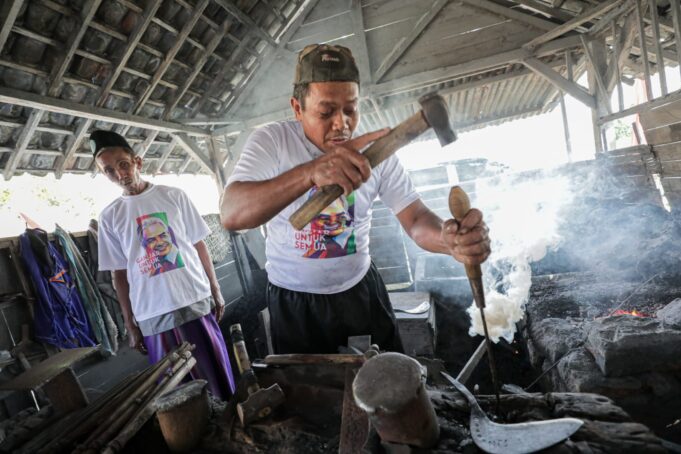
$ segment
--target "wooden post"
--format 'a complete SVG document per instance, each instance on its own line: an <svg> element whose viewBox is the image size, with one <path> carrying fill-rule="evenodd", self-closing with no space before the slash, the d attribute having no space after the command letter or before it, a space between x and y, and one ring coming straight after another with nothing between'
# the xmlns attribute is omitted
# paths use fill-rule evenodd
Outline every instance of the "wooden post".
<svg viewBox="0 0 681 454"><path fill-rule="evenodd" d="M681 8L678 1L671 1L670 4L672 12L675 38L677 56L678 68L681 73Z"/></svg>
<svg viewBox="0 0 681 454"><path fill-rule="evenodd" d="M613 45L613 56L611 61L614 66L616 85L618 96L618 111L622 111L624 109L623 92L621 81L621 75L619 65L620 45L620 41L618 37L619 28L617 25L616 21L613 21L612 27Z"/></svg>
<svg viewBox="0 0 681 454"><path fill-rule="evenodd" d="M588 78L590 88L596 99L596 108L592 110L592 123L594 132L595 148L597 153L605 151L604 137L601 126L599 123L599 117L606 115L608 110L606 107L609 103L609 99L608 92L603 93L603 90L599 90L599 86L597 81L600 75L604 74L607 70L606 48L604 38L601 37L586 44L587 53L590 57L588 68Z"/></svg>
<svg viewBox="0 0 681 454"><path fill-rule="evenodd" d="M644 67L644 73L645 77L647 102L653 99L650 71L650 61L649 63L645 34L645 26L643 20L644 7L640 6L643 0L636 0L636 12L638 21L639 43L641 50Z"/></svg>
<svg viewBox="0 0 681 454"><path fill-rule="evenodd" d="M568 162L572 162L572 151L568 120L567 115L566 105L565 104L564 96L561 92L560 99L561 113L562 117L566 150ZM572 58L571 53L568 49L565 54L566 66L566 74L569 81L573 81L573 77Z"/></svg>
<svg viewBox="0 0 681 454"><path fill-rule="evenodd" d="M663 52L660 40L659 21L657 11L657 4L656 0L649 0L650 8L650 13L652 21L652 27L655 46L655 50L657 63L657 67L659 78L662 96L667 95L668 91L667 86L665 68ZM677 53L679 50L677 47Z"/></svg>

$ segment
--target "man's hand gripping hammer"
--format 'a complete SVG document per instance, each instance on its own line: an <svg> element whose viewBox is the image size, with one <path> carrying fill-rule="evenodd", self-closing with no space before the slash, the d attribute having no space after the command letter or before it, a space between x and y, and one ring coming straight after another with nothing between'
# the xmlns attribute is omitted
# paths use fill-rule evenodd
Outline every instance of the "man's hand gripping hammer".
<svg viewBox="0 0 681 454"><path fill-rule="evenodd" d="M410 142L430 128L434 130L442 147L456 140L456 134L451 126L447 106L445 100L435 92L419 98L421 110L394 128L385 136L377 140L363 153L373 168L391 156L402 147ZM329 185L321 188L300 207L289 219L293 227L297 230L301 230L344 192L340 185Z"/></svg>

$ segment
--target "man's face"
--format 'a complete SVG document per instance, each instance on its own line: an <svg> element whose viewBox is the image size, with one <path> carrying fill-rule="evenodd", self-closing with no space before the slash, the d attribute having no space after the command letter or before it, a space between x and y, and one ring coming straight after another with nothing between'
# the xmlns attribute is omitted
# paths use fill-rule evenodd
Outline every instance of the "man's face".
<svg viewBox="0 0 681 454"><path fill-rule="evenodd" d="M160 222L156 222L149 225L143 229L144 246L153 251L159 256L163 257L170 253L172 249L172 239L166 227Z"/></svg>
<svg viewBox="0 0 681 454"><path fill-rule="evenodd" d="M306 137L323 152L328 152L341 143L350 139L359 122L359 88L356 82L319 82L310 84L308 94L305 100L305 110L295 98L290 99L297 120L301 122Z"/></svg>
<svg viewBox="0 0 681 454"><path fill-rule="evenodd" d="M134 157L122 147L109 147L100 152L96 158L96 162L100 170L111 181L115 183L126 191L133 189L140 183L140 172L142 165L142 159L138 157Z"/></svg>

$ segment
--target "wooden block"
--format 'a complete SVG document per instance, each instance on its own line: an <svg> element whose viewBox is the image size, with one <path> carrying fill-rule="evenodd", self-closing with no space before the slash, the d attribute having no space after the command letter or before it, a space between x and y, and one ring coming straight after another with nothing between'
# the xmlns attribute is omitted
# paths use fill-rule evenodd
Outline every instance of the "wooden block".
<svg viewBox="0 0 681 454"><path fill-rule="evenodd" d="M71 368L67 368L53 378L42 387L53 406L57 414L65 414L77 409L87 406L88 400L75 374Z"/></svg>

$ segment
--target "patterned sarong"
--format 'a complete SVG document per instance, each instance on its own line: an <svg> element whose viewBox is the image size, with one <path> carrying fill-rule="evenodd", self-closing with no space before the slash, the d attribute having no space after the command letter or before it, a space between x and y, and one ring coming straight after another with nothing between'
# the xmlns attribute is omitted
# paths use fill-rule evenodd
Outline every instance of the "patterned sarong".
<svg viewBox="0 0 681 454"><path fill-rule="evenodd" d="M144 343L148 351L150 364L154 364L160 360L177 346L186 341L196 346L192 353L197 363L190 373L192 379L205 379L208 383L208 388L214 396L226 401L233 393L235 388L233 375L226 346L222 334L213 314L212 313L170 330L157 334L144 337Z"/></svg>

